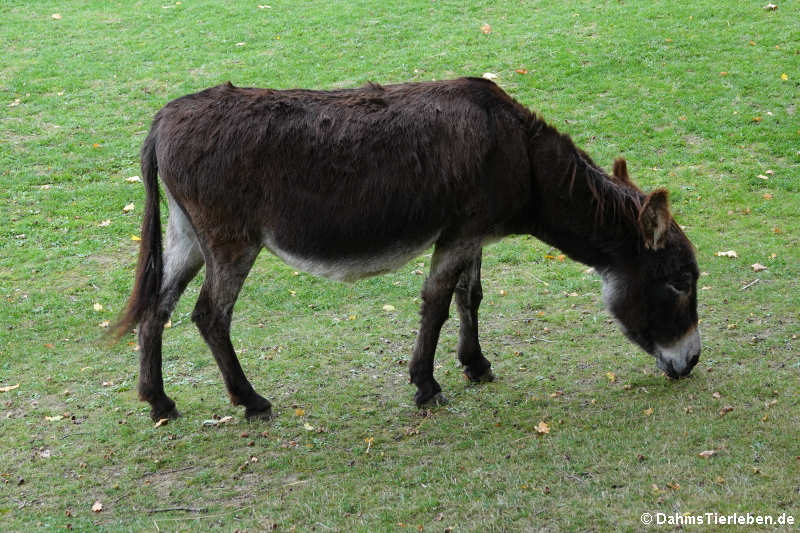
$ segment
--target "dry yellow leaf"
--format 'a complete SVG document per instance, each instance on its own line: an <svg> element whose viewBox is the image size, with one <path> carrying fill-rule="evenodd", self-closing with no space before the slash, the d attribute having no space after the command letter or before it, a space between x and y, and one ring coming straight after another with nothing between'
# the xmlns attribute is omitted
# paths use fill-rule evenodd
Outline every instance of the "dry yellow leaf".
<svg viewBox="0 0 800 533"><path fill-rule="evenodd" d="M64 418L63 417L62 415L55 415L53 416L45 416L45 420L48 421L58 421Z"/></svg>
<svg viewBox="0 0 800 533"><path fill-rule="evenodd" d="M103 509L103 504L99 501L95 501L91 508L92 512L98 513L102 511Z"/></svg>
<svg viewBox="0 0 800 533"><path fill-rule="evenodd" d="M304 416L305 414L305 410L301 408L297 408L296 410L295 408L295 415L299 417Z"/></svg>
<svg viewBox="0 0 800 533"><path fill-rule="evenodd" d="M698 456L707 459L716 454L716 450L706 450L699 453Z"/></svg>
<svg viewBox="0 0 800 533"><path fill-rule="evenodd" d="M487 22L480 27L482 33L486 35L490 34L492 30L490 25Z"/></svg>
<svg viewBox="0 0 800 533"><path fill-rule="evenodd" d="M755 263L751 265L752 270L755 272L759 272L764 270L768 270L766 266L759 263Z"/></svg>
<svg viewBox="0 0 800 533"><path fill-rule="evenodd" d="M738 258L738 255L736 251L732 250L727 250L729 251L720 251L715 253L716 256L721 257Z"/></svg>
<svg viewBox="0 0 800 533"><path fill-rule="evenodd" d="M109 219L107 219L102 221L97 225L100 227L106 227L110 225L111 224L111 220Z"/></svg>
<svg viewBox="0 0 800 533"><path fill-rule="evenodd" d="M20 384L18 383L19 384L13 385L0 387L0 392L8 392L15 389L19 388Z"/></svg>
<svg viewBox="0 0 800 533"><path fill-rule="evenodd" d="M135 207L135 204L133 203L129 203L124 206L122 210L126 213L133 211Z"/></svg>
<svg viewBox="0 0 800 533"><path fill-rule="evenodd" d="M161 418L154 424L154 428L157 428L168 424L169 423L169 419L167 418Z"/></svg>
<svg viewBox="0 0 800 533"><path fill-rule="evenodd" d="M607 372L606 375L610 382L616 382L616 375L612 372Z"/></svg>
<svg viewBox="0 0 800 533"><path fill-rule="evenodd" d="M386 304L382 306L383 311L390 312L395 311L396 307L390 304Z"/></svg>
<svg viewBox="0 0 800 533"><path fill-rule="evenodd" d="M125 181L129 183L137 183L141 182L141 178L138 176L131 176L125 179Z"/></svg>
<svg viewBox="0 0 800 533"><path fill-rule="evenodd" d="M781 80L786 81L788 80L788 75L785 73L784 73L780 75Z"/></svg>
<svg viewBox="0 0 800 533"><path fill-rule="evenodd" d="M544 421L540 421L535 427L535 431L536 430L538 434L549 434L550 430L550 429L549 425L545 422Z"/></svg>
<svg viewBox="0 0 800 533"><path fill-rule="evenodd" d="M651 407L643 411L643 414L648 417L652 415L654 411L655 410Z"/></svg>
<svg viewBox="0 0 800 533"><path fill-rule="evenodd" d="M131 235L131 240L136 242L140 242L141 241L141 237L136 235Z"/></svg>
<svg viewBox="0 0 800 533"><path fill-rule="evenodd" d="M96 311L98 312L103 310L103 308L102 304L98 303L94 303L93 306L94 311Z"/></svg>
<svg viewBox="0 0 800 533"><path fill-rule="evenodd" d="M51 18L55 20L60 20L62 17L62 15L58 13L55 13L51 15Z"/></svg>

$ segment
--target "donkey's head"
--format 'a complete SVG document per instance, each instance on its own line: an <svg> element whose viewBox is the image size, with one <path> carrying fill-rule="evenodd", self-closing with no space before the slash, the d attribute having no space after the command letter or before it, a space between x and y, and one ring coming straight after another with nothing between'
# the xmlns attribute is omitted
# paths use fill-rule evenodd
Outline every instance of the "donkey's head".
<svg viewBox="0 0 800 533"><path fill-rule="evenodd" d="M699 359L701 344L698 326L696 285L699 273L692 245L670 214L667 190L659 189L646 196L639 210L636 232L640 240L639 253L603 271L603 294L606 305L617 320L626 336L656 358L658 367L671 377L676 378L688 375ZM627 176L624 160L618 160L614 167L614 178L624 184L636 188Z"/></svg>

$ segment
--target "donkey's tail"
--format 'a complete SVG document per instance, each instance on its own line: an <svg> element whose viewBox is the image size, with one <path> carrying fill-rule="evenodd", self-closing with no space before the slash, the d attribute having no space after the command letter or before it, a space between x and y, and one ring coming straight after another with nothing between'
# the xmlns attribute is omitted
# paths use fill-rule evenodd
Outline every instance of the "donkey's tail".
<svg viewBox="0 0 800 533"><path fill-rule="evenodd" d="M163 272L163 258L159 198L158 168L155 150L156 134L152 129L144 143L141 154L141 171L146 193L138 260L134 286L126 308L117 322L110 330L111 339L116 341L140 322L145 313L157 307Z"/></svg>

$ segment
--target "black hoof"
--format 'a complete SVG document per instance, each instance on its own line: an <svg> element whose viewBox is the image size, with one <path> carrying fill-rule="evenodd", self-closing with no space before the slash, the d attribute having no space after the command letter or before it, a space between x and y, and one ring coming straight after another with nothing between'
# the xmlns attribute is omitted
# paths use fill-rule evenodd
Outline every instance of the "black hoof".
<svg viewBox="0 0 800 533"><path fill-rule="evenodd" d="M464 367L464 373L465 377L471 382L476 383L492 382L496 378L490 368L487 368L480 373L474 371L469 367Z"/></svg>
<svg viewBox="0 0 800 533"><path fill-rule="evenodd" d="M169 419L173 420L178 418L181 416L177 409L176 409L174 401L170 400L157 406L152 407L150 416L153 421L157 422L162 419Z"/></svg>
<svg viewBox="0 0 800 533"><path fill-rule="evenodd" d="M419 408L428 408L442 406L447 404L448 402L447 398L440 392L437 392L434 396L420 404L417 404Z"/></svg>
<svg viewBox="0 0 800 533"><path fill-rule="evenodd" d="M251 420L262 420L267 421L273 418L273 415L270 402L259 395L255 395L246 406L245 415L246 419Z"/></svg>
<svg viewBox="0 0 800 533"><path fill-rule="evenodd" d="M269 405L264 409L256 409L246 408L245 412L245 416L248 421L267 421L271 420L274 416L270 406Z"/></svg>

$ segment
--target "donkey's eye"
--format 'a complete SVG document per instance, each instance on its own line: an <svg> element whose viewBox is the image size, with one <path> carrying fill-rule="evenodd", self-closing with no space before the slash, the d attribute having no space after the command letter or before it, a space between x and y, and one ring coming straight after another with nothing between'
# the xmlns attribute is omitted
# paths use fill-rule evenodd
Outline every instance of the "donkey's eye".
<svg viewBox="0 0 800 533"><path fill-rule="evenodd" d="M688 284L684 282L679 282L669 283L669 282L665 284L668 290L676 294L681 295L686 294L689 290Z"/></svg>

